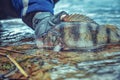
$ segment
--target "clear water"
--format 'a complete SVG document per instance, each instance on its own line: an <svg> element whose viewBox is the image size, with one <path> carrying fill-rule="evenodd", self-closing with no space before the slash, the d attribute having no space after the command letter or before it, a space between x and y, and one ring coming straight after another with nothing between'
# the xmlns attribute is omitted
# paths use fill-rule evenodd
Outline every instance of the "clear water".
<svg viewBox="0 0 120 80"><path fill-rule="evenodd" d="M118 58L113 58L109 60L91 61L87 62L83 62L76 64L78 65L70 66L69 64L58 66L55 67L56 71L51 72L52 79L55 80L120 80L120 56L116 57ZM86 15L95 20L97 23L102 24L113 24L118 26L119 28L120 26L120 0L59 0L61 1L57 3L55 7L55 14L61 11L65 11L71 14L78 13ZM3 19L2 23L3 27L1 28L3 31L4 32L0 32L0 35L1 33L3 37L1 37L2 39L0 43L3 42L4 45L9 45L6 43L9 42L15 42L17 38L19 41L20 39L28 36L33 36L34 31L29 28L29 27L24 24L23 23L21 20L17 19L13 19L13 20L4 21ZM16 38L13 37L11 38L15 40L7 40L6 37L10 37L14 35L16 34L19 36ZM70 76L66 76L67 73L71 74L71 78ZM120 54L120 52L117 53ZM11 23L13 22L14 24ZM5 39L3 39L4 37ZM6 42L4 41L8 41ZM77 72L79 73L76 73Z"/></svg>
<svg viewBox="0 0 120 80"><path fill-rule="evenodd" d="M55 13L57 13L61 11L65 11L72 14L77 13L83 14L88 16L95 20L97 23L102 24L112 24L116 25L120 27L120 0L60 0L59 4L58 2L57 5L55 7Z"/></svg>

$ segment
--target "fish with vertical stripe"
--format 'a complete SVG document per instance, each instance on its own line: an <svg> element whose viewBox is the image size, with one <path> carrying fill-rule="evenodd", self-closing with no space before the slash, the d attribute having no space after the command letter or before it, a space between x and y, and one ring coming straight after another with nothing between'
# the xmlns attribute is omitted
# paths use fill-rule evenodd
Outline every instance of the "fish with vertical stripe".
<svg viewBox="0 0 120 80"><path fill-rule="evenodd" d="M46 45L48 46L46 47L51 47L55 48L58 44L61 46L62 50L73 51L93 51L97 52L103 50L109 45L113 45L118 44L120 47L120 30L117 26L111 25L100 25L90 18L86 16L79 14L71 14L73 15L69 15L65 17L64 16L63 22L62 22L58 25L56 25L54 29L50 30L47 35L44 36L41 42Z"/></svg>

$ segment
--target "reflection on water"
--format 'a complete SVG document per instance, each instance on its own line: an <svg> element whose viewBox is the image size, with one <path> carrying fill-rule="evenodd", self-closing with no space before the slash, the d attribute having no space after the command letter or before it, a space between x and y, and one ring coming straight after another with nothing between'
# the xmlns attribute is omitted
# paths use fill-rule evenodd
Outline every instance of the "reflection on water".
<svg viewBox="0 0 120 80"><path fill-rule="evenodd" d="M71 66L65 65L57 67L58 69L58 71L53 71L52 75L52 79L55 80L119 80L120 74L119 76L120 66L120 62L119 64L120 59L117 63L117 61L118 60L114 61L116 60L111 60L112 63L113 62L115 61L116 63L112 64L110 64L105 61L102 62L104 63L99 63L99 61L95 61L89 62L78 63L78 67L77 65L78 68L74 67L76 66ZM87 64L91 64L92 65L87 65ZM96 63L98 64L94 64L94 62ZM110 60L108 60L109 61L110 63Z"/></svg>
<svg viewBox="0 0 120 80"><path fill-rule="evenodd" d="M63 10L68 12L69 13L79 13L84 14L92 18L97 22L101 24L107 23L118 25L120 26L120 0L70 0L72 1L68 0L60 0L59 4L58 2L57 5L55 7L55 11L56 13Z"/></svg>
<svg viewBox="0 0 120 80"><path fill-rule="evenodd" d="M74 63L74 65L71 65L71 63L65 64L58 66L54 67L54 70L51 72L52 80L120 80L120 52L115 52L117 53L109 53L108 56L112 55L111 56L111 59L107 58L109 59L94 60L90 61L92 60L85 61ZM86 52L86 57L89 53L87 54ZM82 56L81 58L85 56L80 55ZM103 54L98 54L101 55ZM98 56L97 54L96 57Z"/></svg>
<svg viewBox="0 0 120 80"><path fill-rule="evenodd" d="M34 33L33 35L34 31L23 23L21 19L13 19L11 20L1 20L1 25L2 23L0 30L0 44L1 46L5 46L10 44L15 45L23 44L25 43L20 41L26 39L30 39L34 38Z"/></svg>

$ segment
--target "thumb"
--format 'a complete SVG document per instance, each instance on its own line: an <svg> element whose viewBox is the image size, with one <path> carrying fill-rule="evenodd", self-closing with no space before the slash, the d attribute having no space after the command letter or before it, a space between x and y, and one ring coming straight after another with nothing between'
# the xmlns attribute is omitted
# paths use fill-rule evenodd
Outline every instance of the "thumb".
<svg viewBox="0 0 120 80"><path fill-rule="evenodd" d="M60 23L65 16L68 15L65 11L63 11L55 15L51 18L51 21L56 24Z"/></svg>

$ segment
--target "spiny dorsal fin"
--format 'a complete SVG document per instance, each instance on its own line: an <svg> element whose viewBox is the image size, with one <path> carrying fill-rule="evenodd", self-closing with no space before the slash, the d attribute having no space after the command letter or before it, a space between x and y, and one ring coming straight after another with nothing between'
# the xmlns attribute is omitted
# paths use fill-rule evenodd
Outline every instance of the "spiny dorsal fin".
<svg viewBox="0 0 120 80"><path fill-rule="evenodd" d="M65 16L63 20L66 22L91 22L89 23L93 22L91 23L96 23L96 22L87 16L80 14L72 14Z"/></svg>

